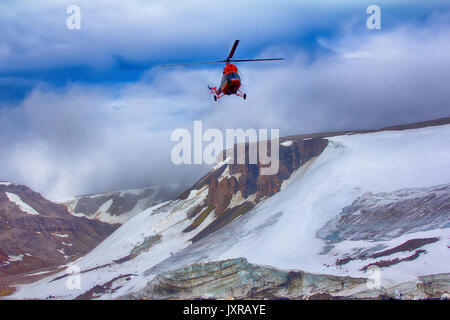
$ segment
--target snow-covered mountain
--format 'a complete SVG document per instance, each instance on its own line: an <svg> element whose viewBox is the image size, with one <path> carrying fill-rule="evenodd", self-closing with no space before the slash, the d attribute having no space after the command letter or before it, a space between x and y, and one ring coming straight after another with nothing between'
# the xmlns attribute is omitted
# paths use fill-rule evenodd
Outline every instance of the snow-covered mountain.
<svg viewBox="0 0 450 320"><path fill-rule="evenodd" d="M112 224L122 224L138 213L157 204L173 199L181 193L184 189L182 186L176 185L164 187L151 187L136 189L124 190L80 196L60 202L66 205L71 213L76 216L83 216L89 219L93 219Z"/></svg>
<svg viewBox="0 0 450 320"><path fill-rule="evenodd" d="M8 182L0 182L0 289L7 287L8 283L32 278L34 273L44 270L52 270L73 260L88 252L109 235L118 227L97 221L92 221L85 218L75 217L68 212L65 206L51 202L24 185L18 185Z"/></svg>
<svg viewBox="0 0 450 320"><path fill-rule="evenodd" d="M276 297L305 298L320 294L351 297L376 297L382 294L410 297L434 297L446 294L450 287L450 170L450 151L447 146L450 139L450 118L436 122L393 128L389 130L294 136L282 140L280 148L280 170L276 176L260 176L259 165L236 165L224 163L216 167L175 200L159 204L136 214L87 255L73 263L81 269L79 289L67 285L73 276L64 271L31 284L20 286L10 298L108 299L113 298L193 298L197 297L220 298ZM375 288L368 285L375 271L379 284Z"/></svg>

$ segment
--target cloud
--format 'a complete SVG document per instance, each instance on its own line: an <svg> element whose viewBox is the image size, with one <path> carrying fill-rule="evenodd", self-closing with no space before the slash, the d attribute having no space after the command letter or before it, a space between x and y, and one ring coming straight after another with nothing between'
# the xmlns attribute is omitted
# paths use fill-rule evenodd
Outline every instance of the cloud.
<svg viewBox="0 0 450 320"><path fill-rule="evenodd" d="M246 2L235 2L231 7L229 1L158 1L128 0L130 1L83 0L75 1L81 9L81 30L67 30L66 25L66 8L75 2L68 0L45 0L38 3L34 1L5 1L0 4L0 26L1 30L0 61L0 71L6 72L10 71L52 68L85 65L102 69L107 68L116 63L115 58L120 57L132 62L179 60L181 51L188 46L192 49L188 56L185 52L185 58L194 58L206 52L220 54L219 58L226 54L222 49L238 37L252 39L246 43L249 48L277 39L284 41L287 34L292 35L305 21L309 21L299 9L304 7L293 1L287 1L281 6L270 1Z"/></svg>
<svg viewBox="0 0 450 320"><path fill-rule="evenodd" d="M248 65L242 66L249 98L244 107L232 99L224 101L224 106L214 116L217 122L229 126L243 126L280 127L285 135L301 132L373 128L441 117L449 115L448 103L450 96L446 86L450 80L450 44L447 40L450 35L449 23L437 18L433 17L427 26L403 26L391 31L369 34L347 34L331 43L332 51L317 57L311 62L306 56L301 53L294 55L285 63L274 66Z"/></svg>
<svg viewBox="0 0 450 320"><path fill-rule="evenodd" d="M192 176L204 174L205 168L183 168L172 165L170 158L171 143L170 138L171 119L175 121L177 109L173 105L161 111L170 101L163 96L156 97L144 96L139 84L125 88L116 98L109 92L97 87L74 85L58 90L43 88L35 89L19 107L1 110L0 121L1 130L0 141L3 151L0 155L3 179L26 184L52 198L63 198L72 195L153 185L184 184L191 183Z"/></svg>
<svg viewBox="0 0 450 320"><path fill-rule="evenodd" d="M340 37L322 40L323 50L311 57L311 53L296 47L272 46L259 56L283 55L288 59L280 63L239 65L248 99L244 101L236 97L227 97L215 104L205 85L219 82L221 73L220 67L163 69L151 68L138 81L107 86L71 83L59 89L41 82L17 107L0 108L0 164L2 168L0 178L26 184L52 198L57 198L79 194L151 185L163 185L176 183L191 184L209 168L202 166L174 166L170 160L170 150L176 144L170 141L171 130L182 127L192 130L193 120L203 120L204 128L280 128L282 135L311 132L351 129L372 128L449 116L448 110L450 74L450 27L445 15L437 14L421 25L407 24L391 30L357 33L348 28ZM113 49L107 46L98 51L98 61L103 61L103 55ZM140 19L139 11L134 17L139 25ZM96 45L86 50L96 51ZM88 62L91 56L85 55Z"/></svg>
<svg viewBox="0 0 450 320"><path fill-rule="evenodd" d="M304 37L309 38L317 29L331 33L347 26L341 21L357 23L365 29L366 8L372 1L348 1L321 0L310 2L288 0L275 2L266 0L256 1L239 1L232 4L227 0L191 0L152 1L142 0L114 1L108 0L57 0L25 1L5 0L0 2L0 72L42 70L72 66L88 66L103 70L109 68L122 58L129 63L156 63L180 60L180 51L183 59L189 60L213 57L221 58L234 39L241 38L240 54L256 53L261 47L295 42ZM419 3L425 12L445 5L445 1L435 1L429 4L414 0L403 3L394 3L389 0L381 0L377 3L383 8L383 22L391 27L405 18L417 17L415 11L410 9ZM74 3L81 8L81 30L67 30L66 25L66 8ZM405 13L392 18L394 10Z"/></svg>

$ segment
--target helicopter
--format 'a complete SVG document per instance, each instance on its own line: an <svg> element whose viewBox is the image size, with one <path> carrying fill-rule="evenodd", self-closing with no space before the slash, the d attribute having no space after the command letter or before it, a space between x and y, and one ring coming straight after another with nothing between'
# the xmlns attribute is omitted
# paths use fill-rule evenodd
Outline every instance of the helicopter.
<svg viewBox="0 0 450 320"><path fill-rule="evenodd" d="M224 67L222 79L219 87L215 87L208 86L208 88L213 95L214 101L219 101L218 100L226 95L236 95L243 98L245 100L248 94L241 92L241 78L239 74L238 69L235 64L230 62L244 62L267 61L271 61L284 60L284 58L275 58L253 59L232 59L240 40L235 40L229 53L226 59L217 61L197 62L178 64L173 64L163 65L163 67L194 65L204 64L223 63L227 64Z"/></svg>

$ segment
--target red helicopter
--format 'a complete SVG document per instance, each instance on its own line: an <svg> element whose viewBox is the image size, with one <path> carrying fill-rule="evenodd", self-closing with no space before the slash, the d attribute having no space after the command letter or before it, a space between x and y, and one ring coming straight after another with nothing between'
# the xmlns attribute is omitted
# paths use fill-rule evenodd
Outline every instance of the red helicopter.
<svg viewBox="0 0 450 320"><path fill-rule="evenodd" d="M230 95L234 94L241 97L245 100L247 95L240 90L241 86L241 79L238 72L238 68L230 62L243 62L264 61L268 61L283 60L284 58L255 59L232 59L240 40L235 40L227 58L224 60L216 61L200 62L177 64L164 65L164 67L176 66L191 65L203 64L220 63L226 63L223 71L223 75L221 83L219 87L212 87L208 86L211 93L214 94L214 100L217 101L221 98L226 95Z"/></svg>

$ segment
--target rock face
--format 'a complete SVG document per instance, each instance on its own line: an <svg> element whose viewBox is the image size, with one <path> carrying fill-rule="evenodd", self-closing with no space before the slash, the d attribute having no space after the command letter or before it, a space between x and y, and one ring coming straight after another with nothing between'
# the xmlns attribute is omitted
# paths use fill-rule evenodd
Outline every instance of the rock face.
<svg viewBox="0 0 450 320"><path fill-rule="evenodd" d="M424 188L404 189L387 193L367 193L357 199L350 205L344 208L338 217L330 221L322 228L317 233L319 237L332 242L339 242L345 240L388 240L399 236L403 234L440 228L450 228L450 184Z"/></svg>
<svg viewBox="0 0 450 320"><path fill-rule="evenodd" d="M126 298L143 299L245 299L279 299L283 298L296 299L304 299L319 294L327 294L334 293L357 286L366 282L367 279L313 274L300 271L285 271L274 268L250 264L243 258L195 264L173 271L161 274L147 284L145 289Z"/></svg>
<svg viewBox="0 0 450 320"><path fill-rule="evenodd" d="M372 266L383 268L415 260L428 253L430 246L448 247L448 239L446 230L450 227L450 184L442 185L424 188L411 188L381 193L367 193L358 198L350 205L342 209L340 215L329 221L317 231L317 236L327 242L326 252L330 251L336 257L335 266L346 267L350 264L357 265L360 271L365 271ZM342 244L346 250L339 249Z"/></svg>
<svg viewBox="0 0 450 320"><path fill-rule="evenodd" d="M321 154L328 144L328 140L321 138L309 138L307 139L288 140L280 144L279 155L279 169L277 174L271 175L261 175L262 164L245 164L225 163L210 172L177 198L181 200L187 199L191 192L207 187L208 191L206 201L190 212L188 217L193 218L202 213L214 211L216 219L204 230L194 237L192 241L197 241L230 222L250 209L258 202L280 191L282 185L291 175L295 171L308 161ZM200 221L195 222L185 232L193 231ZM249 148L248 142L245 146L246 158L248 160ZM238 147L235 146L235 155ZM268 147L270 153L270 143Z"/></svg>
<svg viewBox="0 0 450 320"><path fill-rule="evenodd" d="M160 203L174 199L184 188L178 185L169 187L154 187L95 194L75 197L75 199L63 202L68 208L71 213L78 216L85 216L90 219L93 219L112 224L122 224L132 217L136 214L150 207Z"/></svg>
<svg viewBox="0 0 450 320"><path fill-rule="evenodd" d="M8 276L21 274L44 268L57 267L75 259L88 252L115 230L117 226L72 216L64 205L51 202L27 187L10 183L0 183L0 288L8 280L4 279Z"/></svg>

